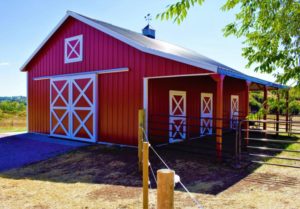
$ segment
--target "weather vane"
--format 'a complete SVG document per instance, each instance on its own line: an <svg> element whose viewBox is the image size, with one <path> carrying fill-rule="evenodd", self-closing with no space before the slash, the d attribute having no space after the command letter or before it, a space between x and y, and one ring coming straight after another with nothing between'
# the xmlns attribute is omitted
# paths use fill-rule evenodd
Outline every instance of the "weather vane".
<svg viewBox="0 0 300 209"><path fill-rule="evenodd" d="M151 14L149 13L144 17L145 19L148 23L149 26L152 19Z"/></svg>

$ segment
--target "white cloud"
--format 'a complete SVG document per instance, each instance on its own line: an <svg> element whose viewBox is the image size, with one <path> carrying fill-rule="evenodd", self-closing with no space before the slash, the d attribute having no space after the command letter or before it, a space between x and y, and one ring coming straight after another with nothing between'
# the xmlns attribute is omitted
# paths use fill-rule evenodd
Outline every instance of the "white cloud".
<svg viewBox="0 0 300 209"><path fill-rule="evenodd" d="M7 62L0 62L0 67L3 66L8 66L10 64Z"/></svg>

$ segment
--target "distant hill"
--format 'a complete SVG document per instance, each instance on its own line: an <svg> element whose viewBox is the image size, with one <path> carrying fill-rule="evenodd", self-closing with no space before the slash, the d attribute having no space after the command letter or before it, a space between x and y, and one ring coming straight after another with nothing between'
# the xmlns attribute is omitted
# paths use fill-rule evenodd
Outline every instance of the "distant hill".
<svg viewBox="0 0 300 209"><path fill-rule="evenodd" d="M0 102L5 101L12 101L24 103L26 104L27 102L27 97L23 96L13 96L9 97L0 97Z"/></svg>

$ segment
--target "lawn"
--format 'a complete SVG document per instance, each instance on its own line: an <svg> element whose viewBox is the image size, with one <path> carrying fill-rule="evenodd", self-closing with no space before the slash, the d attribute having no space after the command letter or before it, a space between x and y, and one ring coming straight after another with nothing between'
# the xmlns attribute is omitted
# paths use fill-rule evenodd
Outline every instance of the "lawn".
<svg viewBox="0 0 300 209"><path fill-rule="evenodd" d="M137 170L137 150L132 148L121 148L98 145L93 145L44 161L21 168L8 171L0 174L0 208L119 208L142 208L141 176ZM166 147L162 147L157 150L167 162L176 172L195 198L206 208L273 208L300 208L300 202L299 198L300 192L300 170L295 169L270 166L260 166L254 165L239 170L233 169L226 164L218 163L212 160L204 160L198 155L170 150ZM189 196L180 186L176 186L175 199L175 208L196 208ZM150 200L151 208L155 208L156 196L155 181L151 178ZM149 157L154 170L164 167L151 151Z"/></svg>

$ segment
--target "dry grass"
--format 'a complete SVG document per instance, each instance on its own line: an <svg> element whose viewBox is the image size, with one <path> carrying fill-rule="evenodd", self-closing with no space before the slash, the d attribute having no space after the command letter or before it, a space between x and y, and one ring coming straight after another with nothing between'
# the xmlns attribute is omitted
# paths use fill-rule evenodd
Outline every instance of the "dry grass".
<svg viewBox="0 0 300 209"><path fill-rule="evenodd" d="M43 209L50 208L112 208L142 208L141 183L140 175L136 169L136 149L112 148L100 146L91 146L35 164L22 168L9 171L1 174L0 179L0 208L14 209L19 208L39 208ZM249 167L245 170L234 170L225 165L206 161L195 155L163 150L159 150L170 166L181 176L182 180L192 192L193 196L201 202L205 208L246 208L280 209L285 208L300 208L300 170L270 166L254 167ZM176 187L175 198L175 208L196 208L187 193ZM156 195L156 189L150 189L150 207L155 209ZM151 157L151 162L155 169L162 167L156 159Z"/></svg>
<svg viewBox="0 0 300 209"><path fill-rule="evenodd" d="M0 133L15 132L21 132L26 131L27 127L26 126L26 114L17 114L13 115L7 114L4 116L6 117L0 118Z"/></svg>

